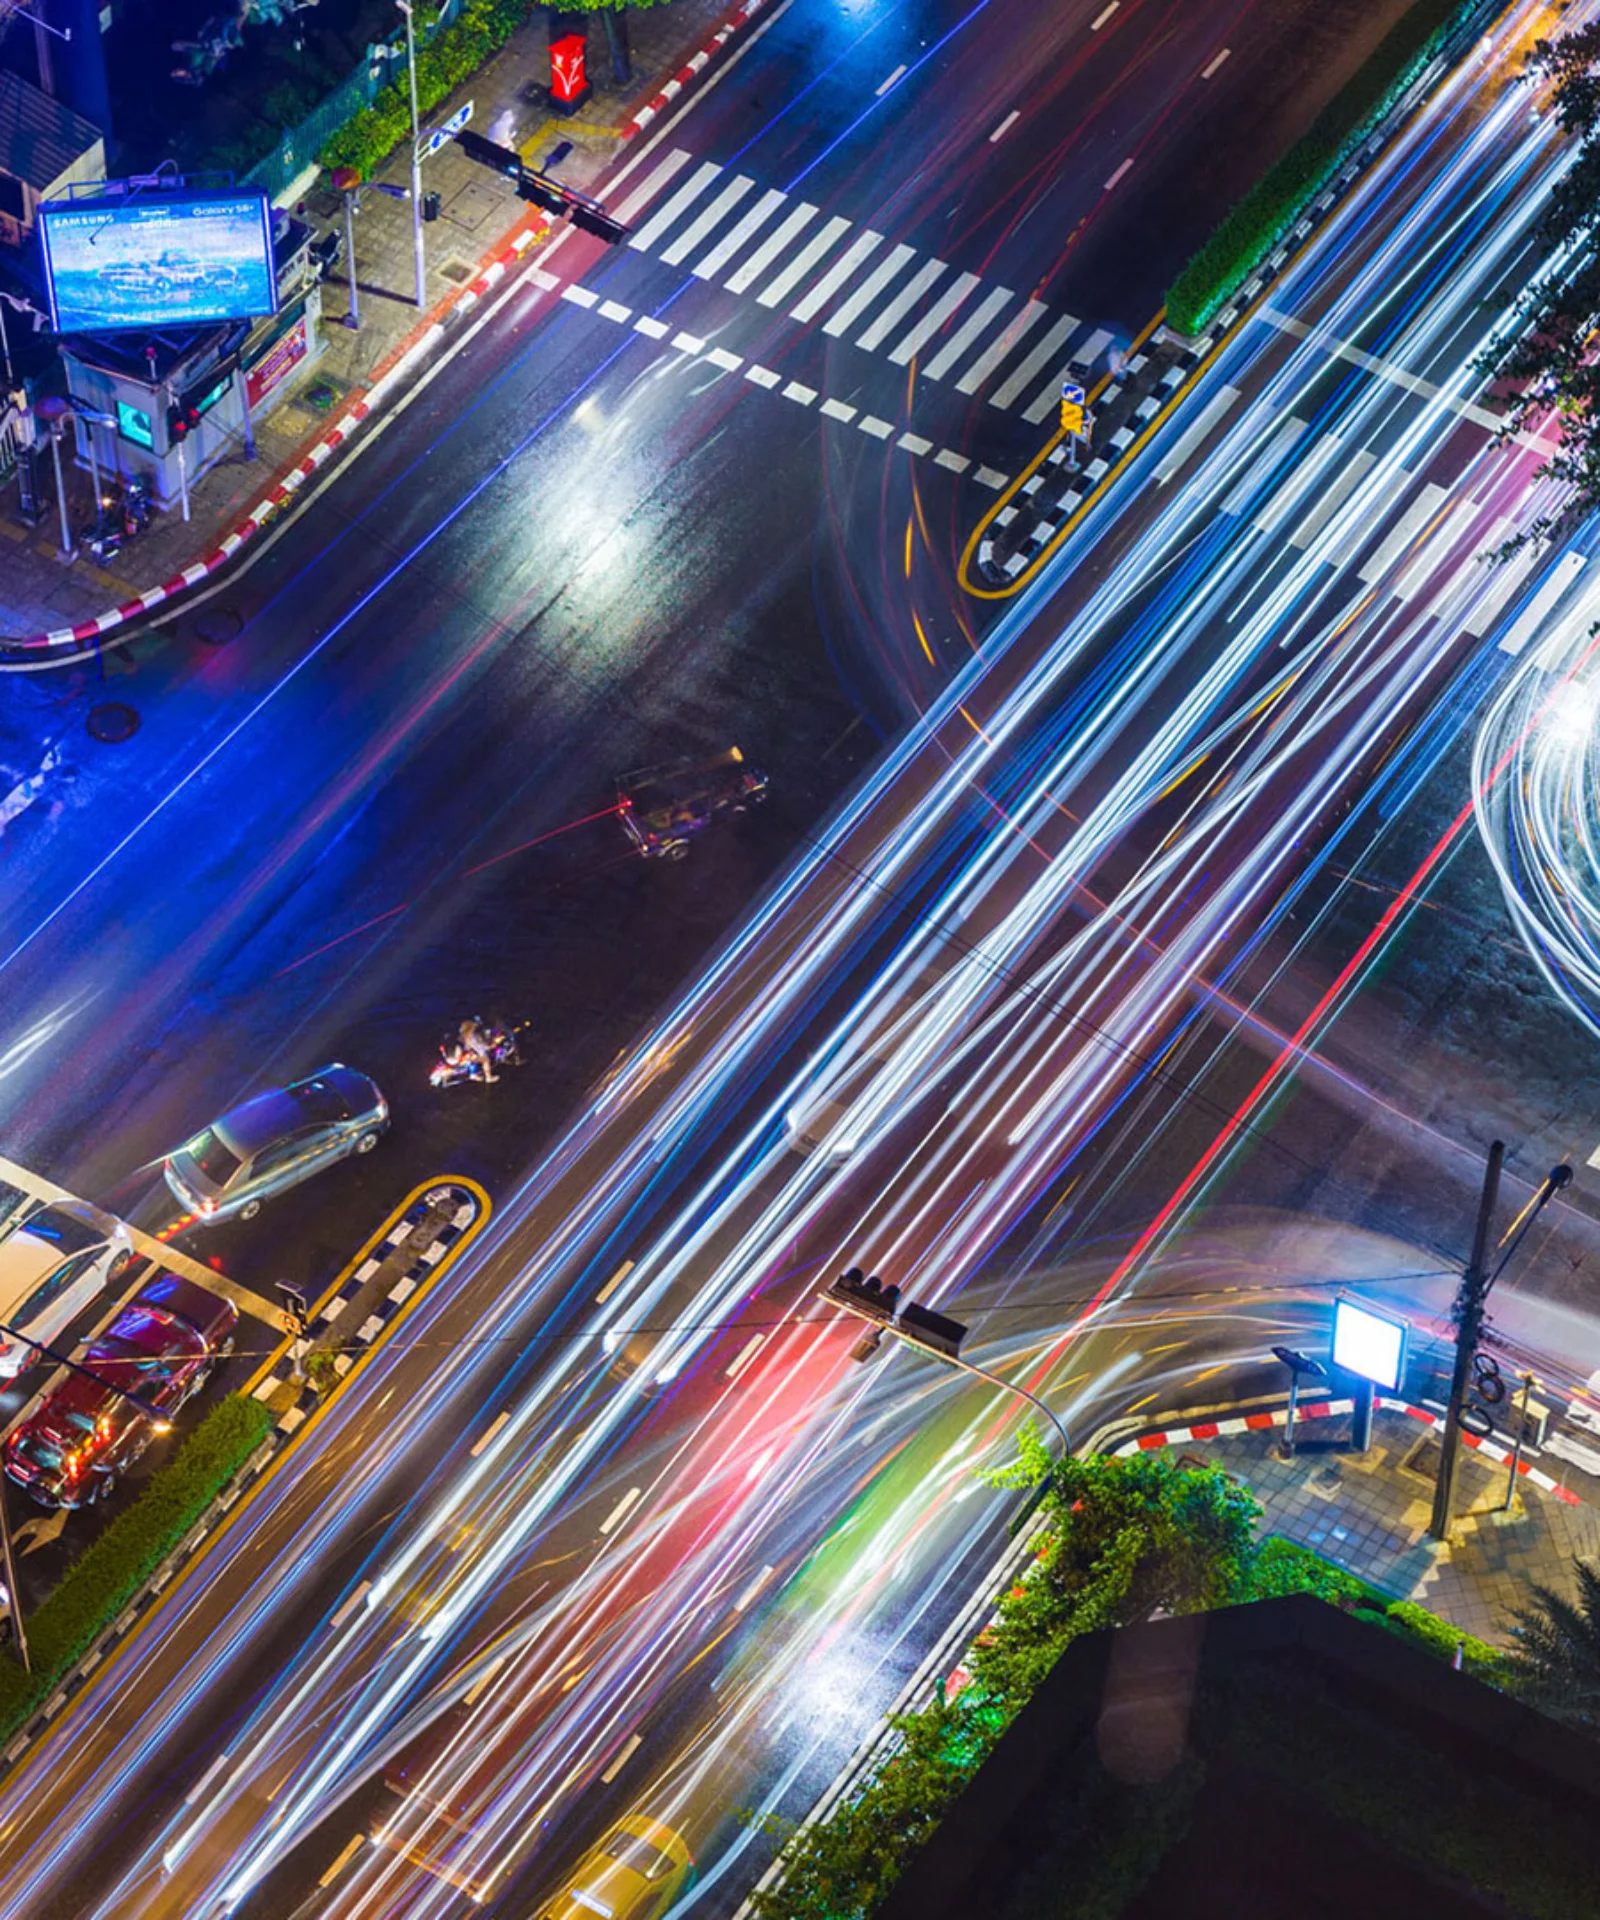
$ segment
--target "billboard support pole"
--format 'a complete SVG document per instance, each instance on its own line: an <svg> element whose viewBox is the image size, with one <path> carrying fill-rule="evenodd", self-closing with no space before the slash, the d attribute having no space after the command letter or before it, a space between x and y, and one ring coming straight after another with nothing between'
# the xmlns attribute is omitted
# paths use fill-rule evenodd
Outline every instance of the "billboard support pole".
<svg viewBox="0 0 1600 1920"><path fill-rule="evenodd" d="M71 563L77 558L72 542L59 447L60 433L60 421L53 421L50 438L61 531L61 557L64 563Z"/></svg>
<svg viewBox="0 0 1600 1920"><path fill-rule="evenodd" d="M243 415L243 439L246 458L253 461L258 456L253 427L253 418L248 389L248 373L241 360L239 368L239 386Z"/></svg>

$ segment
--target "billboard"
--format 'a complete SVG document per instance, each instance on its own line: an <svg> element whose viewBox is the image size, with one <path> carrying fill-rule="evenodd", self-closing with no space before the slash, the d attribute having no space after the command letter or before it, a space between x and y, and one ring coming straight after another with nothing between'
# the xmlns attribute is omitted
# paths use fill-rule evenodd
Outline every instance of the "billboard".
<svg viewBox="0 0 1600 1920"><path fill-rule="evenodd" d="M1335 1305L1332 1359L1335 1365L1392 1392L1398 1391L1405 1371L1407 1325L1371 1311L1351 1300L1340 1298Z"/></svg>
<svg viewBox="0 0 1600 1920"><path fill-rule="evenodd" d="M53 328L64 334L198 325L271 313L276 307L270 211L264 192L242 191L201 195L148 194L42 203L38 209Z"/></svg>

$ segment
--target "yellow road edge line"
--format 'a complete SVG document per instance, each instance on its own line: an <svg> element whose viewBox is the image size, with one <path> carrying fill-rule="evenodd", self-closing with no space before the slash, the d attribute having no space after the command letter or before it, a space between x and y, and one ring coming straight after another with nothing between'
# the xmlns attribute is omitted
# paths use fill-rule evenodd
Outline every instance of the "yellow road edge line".
<svg viewBox="0 0 1600 1920"><path fill-rule="evenodd" d="M191 1573L211 1558L215 1547L274 1476L280 1464L313 1427L431 1291L440 1278L487 1224L494 1206L482 1185L464 1176L448 1175L426 1181L385 1221L385 1228L426 1189L446 1183L464 1187L480 1199L484 1210L449 1249L389 1323L312 1411L304 1423L279 1446L256 1480L246 1489L197 1551L116 1646L95 1666L95 1684L143 1637L145 1631L184 1586ZM88 1684L78 1689L6 1776L7 1789L22 1779L45 1744L45 1737L64 1726L91 1689Z"/></svg>

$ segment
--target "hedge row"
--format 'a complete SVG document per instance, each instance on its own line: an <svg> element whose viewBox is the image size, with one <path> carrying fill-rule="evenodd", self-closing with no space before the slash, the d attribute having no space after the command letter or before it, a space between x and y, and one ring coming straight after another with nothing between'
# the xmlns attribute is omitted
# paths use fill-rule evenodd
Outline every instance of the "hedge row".
<svg viewBox="0 0 1600 1920"><path fill-rule="evenodd" d="M168 1462L154 1472L137 1499L77 1558L52 1594L25 1623L32 1665L29 1675L9 1652L0 1656L0 1740L22 1722L96 1642L266 1438L274 1418L262 1401L236 1394L221 1400Z"/></svg>
<svg viewBox="0 0 1600 1920"><path fill-rule="evenodd" d="M1356 146L1369 136L1460 21L1482 6L1482 0L1415 0L1410 9L1312 123L1305 135L1238 201L1173 282L1166 301L1167 323L1179 334L1197 334L1283 236Z"/></svg>
<svg viewBox="0 0 1600 1920"><path fill-rule="evenodd" d="M469 0L456 22L417 47L415 58L419 113L425 114L461 83L472 77L524 22L531 0ZM403 75L400 81L383 89L372 106L361 111L330 137L317 157L324 168L351 166L367 179L411 129L409 82Z"/></svg>

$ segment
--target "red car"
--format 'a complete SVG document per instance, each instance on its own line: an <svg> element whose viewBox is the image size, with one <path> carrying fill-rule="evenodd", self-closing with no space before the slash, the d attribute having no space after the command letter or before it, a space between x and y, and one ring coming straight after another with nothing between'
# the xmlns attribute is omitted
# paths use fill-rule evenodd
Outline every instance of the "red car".
<svg viewBox="0 0 1600 1920"><path fill-rule="evenodd" d="M156 1274L90 1344L77 1363L97 1378L71 1373L5 1441L4 1472L43 1506L77 1508L110 1495L118 1476L141 1455L158 1429L156 1420L122 1395L135 1394L167 1421L202 1387L216 1361L231 1350L238 1314L230 1302L171 1272Z"/></svg>

